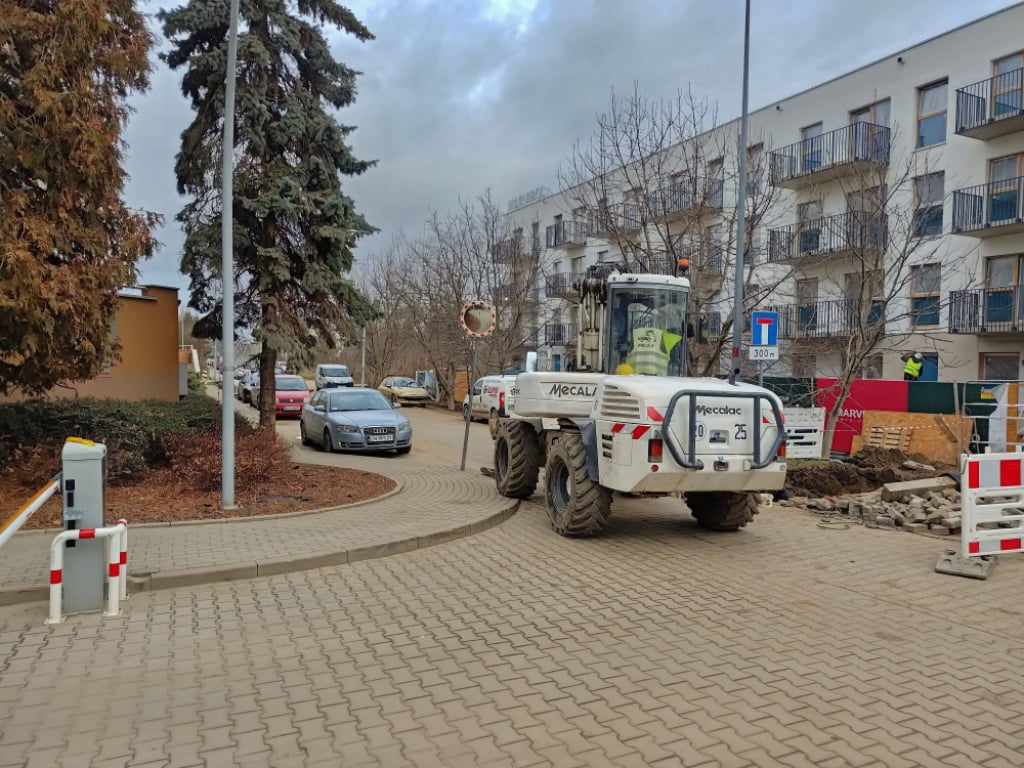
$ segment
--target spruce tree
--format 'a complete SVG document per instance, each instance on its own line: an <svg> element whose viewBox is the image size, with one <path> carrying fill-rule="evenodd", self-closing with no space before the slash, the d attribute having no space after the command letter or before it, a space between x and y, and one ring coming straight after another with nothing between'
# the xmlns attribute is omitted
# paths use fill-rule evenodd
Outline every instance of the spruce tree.
<svg viewBox="0 0 1024 768"><path fill-rule="evenodd" d="M365 42L374 37L350 10L331 0L241 0L240 13L235 119L233 228L235 268L230 287L235 293L236 325L252 328L261 345L260 424L275 423L274 372L279 353L300 359L316 343L331 343L368 314L369 304L348 279L356 240L374 231L342 189L341 178L363 173L374 164L355 158L347 140L354 127L340 124L330 112L353 104L357 72L334 59L322 30L326 24ZM197 330L215 336L222 316L220 176L229 6L227 0L191 0L185 6L158 14L172 47L164 58L172 69L184 69L182 88L196 115L183 133L175 168L179 192L191 199L178 216L186 235L181 268L190 277L191 305L205 315Z"/></svg>

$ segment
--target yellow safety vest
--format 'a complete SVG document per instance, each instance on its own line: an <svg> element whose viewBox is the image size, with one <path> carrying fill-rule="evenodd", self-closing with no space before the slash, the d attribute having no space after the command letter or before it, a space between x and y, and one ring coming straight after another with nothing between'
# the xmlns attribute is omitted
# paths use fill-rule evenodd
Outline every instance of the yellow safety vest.
<svg viewBox="0 0 1024 768"><path fill-rule="evenodd" d="M653 328L634 328L632 334L632 349L627 358L627 362L633 369L636 374L645 375L668 375L671 350L683 337Z"/></svg>
<svg viewBox="0 0 1024 768"><path fill-rule="evenodd" d="M911 357L906 362L904 370L904 373L913 376L914 378L918 378L923 368L923 363L918 361Z"/></svg>

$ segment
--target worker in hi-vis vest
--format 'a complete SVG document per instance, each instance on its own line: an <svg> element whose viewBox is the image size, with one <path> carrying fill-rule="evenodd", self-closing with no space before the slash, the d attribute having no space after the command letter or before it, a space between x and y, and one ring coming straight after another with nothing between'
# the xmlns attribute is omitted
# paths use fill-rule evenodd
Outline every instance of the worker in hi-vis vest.
<svg viewBox="0 0 1024 768"><path fill-rule="evenodd" d="M626 359L626 365L630 367L633 373L644 375L668 375L671 354L676 345L682 340L682 336L655 328L645 327L632 329L632 348Z"/></svg>
<svg viewBox="0 0 1024 768"><path fill-rule="evenodd" d="M921 374L923 367L923 355L919 352L915 352L905 356L901 359L905 360L904 377L904 381L917 381Z"/></svg>

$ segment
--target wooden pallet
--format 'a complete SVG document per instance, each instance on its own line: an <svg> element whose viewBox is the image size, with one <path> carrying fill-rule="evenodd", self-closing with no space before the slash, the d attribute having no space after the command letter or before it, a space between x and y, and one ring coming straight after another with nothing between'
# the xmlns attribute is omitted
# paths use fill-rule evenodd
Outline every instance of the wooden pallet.
<svg viewBox="0 0 1024 768"><path fill-rule="evenodd" d="M864 436L864 445L886 449L895 449L906 452L909 447L912 431L909 427L876 427L871 428Z"/></svg>

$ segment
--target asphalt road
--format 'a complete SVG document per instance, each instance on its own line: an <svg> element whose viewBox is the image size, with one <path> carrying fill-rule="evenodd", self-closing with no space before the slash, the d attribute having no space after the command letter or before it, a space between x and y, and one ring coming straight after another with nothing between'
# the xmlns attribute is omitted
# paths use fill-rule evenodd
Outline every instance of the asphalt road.
<svg viewBox="0 0 1024 768"><path fill-rule="evenodd" d="M390 454L370 455L352 454L346 457L346 464L369 470L378 463L408 460L412 462L452 467L460 467L465 431L465 423L458 412L450 412L441 408L402 407L401 412L408 417L413 426L413 449L406 457L398 457ZM478 471L481 466L493 464L493 444L486 423L473 422L470 426L466 466L467 470ZM277 432L300 451L318 451L317 447L304 447L299 444L299 420L290 418L277 420ZM255 419L257 415L256 409L235 399L236 410Z"/></svg>

